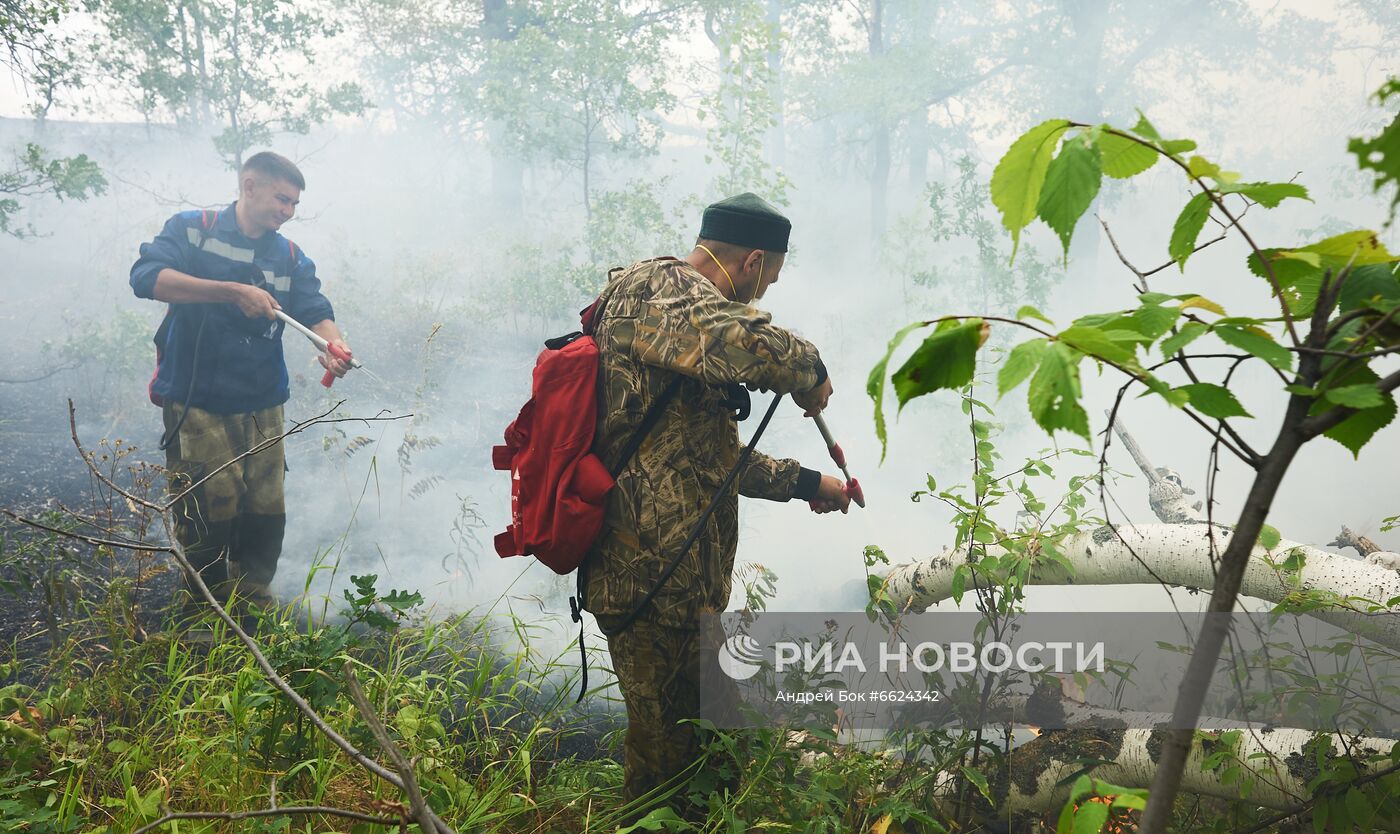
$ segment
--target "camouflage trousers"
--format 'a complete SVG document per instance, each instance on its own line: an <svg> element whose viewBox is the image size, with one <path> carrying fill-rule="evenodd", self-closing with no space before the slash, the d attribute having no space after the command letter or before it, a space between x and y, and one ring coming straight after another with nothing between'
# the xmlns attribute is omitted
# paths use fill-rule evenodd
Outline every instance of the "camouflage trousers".
<svg viewBox="0 0 1400 834"><path fill-rule="evenodd" d="M624 745L624 799L631 804L651 794L680 788L671 804L683 818L702 821L704 812L685 799L687 785L700 771L701 731L685 720L699 717L703 696L707 714L713 715L714 703L726 704L726 709L737 703L737 686L720 672L716 654L723 636L695 626L664 626L642 616L624 632L607 637L612 663L625 703L628 721ZM601 615L596 618L605 633L614 630L624 617ZM638 810L639 817L655 803ZM730 781L726 784L732 790L738 783Z"/></svg>
<svg viewBox="0 0 1400 834"><path fill-rule="evenodd" d="M172 496L199 484L175 505L176 536L199 575L221 601L228 601L236 588L240 597L263 606L272 602L269 586L277 568L285 527L284 486L285 461L283 444L279 441L216 472L214 471L265 441L279 437L283 430L283 410L281 405L253 412L220 415L192 407L166 450ZM167 435L179 421L183 406L166 404L162 412ZM186 576L187 586L198 600L200 596Z"/></svg>

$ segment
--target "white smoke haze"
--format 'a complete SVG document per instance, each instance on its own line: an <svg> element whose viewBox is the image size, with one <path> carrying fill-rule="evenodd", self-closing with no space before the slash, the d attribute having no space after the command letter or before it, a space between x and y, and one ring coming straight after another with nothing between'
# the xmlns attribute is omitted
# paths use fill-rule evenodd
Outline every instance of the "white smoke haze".
<svg viewBox="0 0 1400 834"><path fill-rule="evenodd" d="M966 237L939 241L927 233L929 185L956 186L961 158L970 158L996 245L1011 251L984 189L992 167L1013 138L1048 117L1131 125L1140 106L1165 134L1197 138L1204 154L1251 179L1301 181L1314 199L1251 212L1244 222L1262 245L1322 237L1345 226L1381 227L1386 209L1345 151L1346 139L1374 128L1383 118L1367 97L1396 67L1389 51L1400 15L1380 4L1186 2L1148 6L1103 0L1084 4L1004 3L989 10L987 24L1020 19L1041 39L1023 42L1015 26L1002 34L1006 50L973 63L988 79L929 106L923 145L898 128L887 197L886 235L872 237L869 115L842 89L865 35L839 4L796 4L794 26L838 14L830 52L794 34L784 55L794 72L784 110L781 169L788 179L794 253L760 306L820 347L836 388L827 418L865 490L869 509L816 517L801 503L744 502L738 563L760 562L780 576L774 610L820 610L860 605L863 547L878 544L896 563L928 557L953 540L946 506L908 500L932 474L942 487L969 480L972 444L955 396L914 401L897 417L889 394L890 452L882 466L865 383L895 329L914 320L986 311L980 279L957 261L975 251ZM362 117L339 116L305 135L277 134L267 146L297 161L309 180L297 219L282 230L314 260L351 347L382 384L355 372L325 392L311 346L291 332L285 338L294 391L287 418L306 419L342 399L340 416L415 415L399 421L317 427L288 441L288 531L275 590L296 597L317 559L340 566L311 578L312 593L338 597L350 574L378 573L382 588L419 589L438 613L506 606L570 639L566 600L573 583L526 559L497 559L490 542L508 519L509 477L490 468L490 448L528 395L531 367L544 338L569 331L612 265L681 251L696 236L702 206L721 197L698 111L717 79L715 50L692 15L668 40L667 88L673 94L655 155L593 159L591 211L607 215L606 193L651 194L661 205L653 227L627 237L616 261L589 263L580 170L529 160L519 181L520 215L501 210L493 196L493 155L487 129L447 132L399 105L374 73L381 62L349 26L316 75L363 81L377 106ZM41 453L80 468L67 443L65 398L74 398L83 438L124 437L158 460L159 413L144 400L160 305L132 297L126 278L139 246L180 209L222 207L234 198L235 180L206 137L140 121L104 81L41 124L27 117L34 89L0 81L0 148L38 142L55 154L87 153L111 182L107 194L87 202L27 199L23 217L41 236L0 239L2 377L25 377L76 356L83 364L40 383L0 386L0 461ZM1289 473L1269 521L1291 540L1324 546L1344 524L1400 550L1400 539L1376 532L1382 518L1400 513L1393 488L1400 429L1378 434L1359 461L1330 440L1307 445ZM1086 312L1136 304L1130 278L1100 229L1086 217L1062 271L1058 240L1038 223L1022 242L1021 258L1039 257L1049 283L1044 312L1060 324ZM1161 165L1130 183L1106 182L1096 209L1132 262L1146 269L1164 263L1171 223L1188 195L1178 172ZM1156 465L1173 467L1204 497L1209 437L1158 400L1128 398L1120 416ZM1233 237L1150 279L1161 292L1198 291L1241 315L1258 311L1263 288L1244 268L1245 245ZM1127 610L1170 605L1161 588L1027 589L1028 608L1043 610ZM759 444L765 452L835 474L815 428L786 403ZM1053 444L1027 417L1022 389L996 405L1006 468ZM1278 381L1256 371L1231 386L1256 419L1239 423L1250 442L1266 442L1278 420ZM1114 521L1151 519L1142 478L1117 442ZM1252 472L1225 458L1216 482L1216 519L1234 521ZM1086 408L1097 431L1120 381L1085 365ZM1069 475L1092 471L1094 458L1066 459L1036 488L1054 503ZM913 75L919 49L886 54L878 72ZM16 420L52 429L43 443L5 430ZM931 34L924 51L968 42L956 28ZM1197 609L1206 598L1176 593L1177 605ZM768 164L775 160L772 131L760 132ZM769 395L756 394L747 437ZM938 278L921 284L912 273L933 270ZM1060 14L1062 27L1031 26Z"/></svg>

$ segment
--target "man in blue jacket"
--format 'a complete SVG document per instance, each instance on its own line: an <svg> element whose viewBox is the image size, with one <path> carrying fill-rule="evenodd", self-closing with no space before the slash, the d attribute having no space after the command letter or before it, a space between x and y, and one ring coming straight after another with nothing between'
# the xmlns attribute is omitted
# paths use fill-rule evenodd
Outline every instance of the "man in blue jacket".
<svg viewBox="0 0 1400 834"><path fill-rule="evenodd" d="M220 211L184 211L170 218L155 239L142 245L129 279L134 294L170 305L155 337L158 369L149 389L152 402L162 407L165 430L162 440L174 495L198 483L176 506L177 537L206 583L224 602L236 598L261 606L272 604L269 586L275 572L285 528L284 492L283 405L290 395L281 338L285 325L274 316L278 309L347 350L310 258L277 231L293 215L306 181L292 161L268 151L249 157L239 172L239 200ZM344 361L323 355L321 364L340 377L349 369ZM265 441L268 446L240 458Z"/></svg>

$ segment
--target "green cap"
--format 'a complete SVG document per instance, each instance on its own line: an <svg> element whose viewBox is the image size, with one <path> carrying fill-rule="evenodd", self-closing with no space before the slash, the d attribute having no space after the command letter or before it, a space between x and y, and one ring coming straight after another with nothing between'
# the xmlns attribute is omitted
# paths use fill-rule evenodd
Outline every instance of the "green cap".
<svg viewBox="0 0 1400 834"><path fill-rule="evenodd" d="M724 199L709 206L704 211L700 233L701 238L767 251L787 253L791 222L769 203L750 191Z"/></svg>

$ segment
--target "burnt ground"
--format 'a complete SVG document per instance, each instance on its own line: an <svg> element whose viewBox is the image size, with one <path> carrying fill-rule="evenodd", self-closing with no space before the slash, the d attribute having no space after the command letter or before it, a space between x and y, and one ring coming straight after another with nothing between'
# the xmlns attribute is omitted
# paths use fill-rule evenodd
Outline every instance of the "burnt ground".
<svg viewBox="0 0 1400 834"><path fill-rule="evenodd" d="M141 554L128 550L107 550L30 527L0 515L0 646L12 646L15 655L1 659L19 661L8 671L0 664L0 686L15 683L43 686L46 662L56 639L94 629L91 613L112 601L114 587L126 595L123 627L132 639L168 628L177 608L178 571L160 554ZM0 508L44 523L107 537L102 527L113 524L125 536L136 532L136 519L120 497L115 497L91 474L72 442L64 380L60 377L26 385L0 383ZM159 414L149 405L117 419L78 405L78 434L104 471L117 471L116 481L126 488L144 478L155 497L165 485L157 467L165 457L158 449ZM577 731L559 734L549 757L618 758L620 753L606 739L626 721L596 702L569 719ZM117 427L142 423L118 445L101 440ZM497 731L529 717L519 713L490 717ZM98 526L74 524L74 513L104 522ZM444 716L451 725L462 719L476 725L479 715ZM160 530L153 530L146 540L160 542ZM483 728L462 726L462 732L471 733ZM136 447L116 460L116 449L127 450Z"/></svg>
<svg viewBox="0 0 1400 834"><path fill-rule="evenodd" d="M33 661L49 653L54 629L67 629L81 620L85 604L100 601L113 580L129 579L134 609L144 629L160 628L175 588L174 574L149 556L137 559L132 551L100 552L96 547L22 525L7 517L0 517L0 642L15 646L20 662L17 678L32 678L37 665ZM132 514L122 499L109 500L97 479L93 477L72 442L63 374L37 383L0 384L0 509L56 526L104 535L96 526L74 524L75 514L98 520L129 532L134 528ZM98 463L121 474L117 481L128 487L132 480L126 468L160 460L147 452L158 444L156 437L139 436L122 442L119 448L136 450L119 456L95 435L82 438L96 453ZM105 419L87 420L84 408L79 410L79 437L103 431Z"/></svg>

